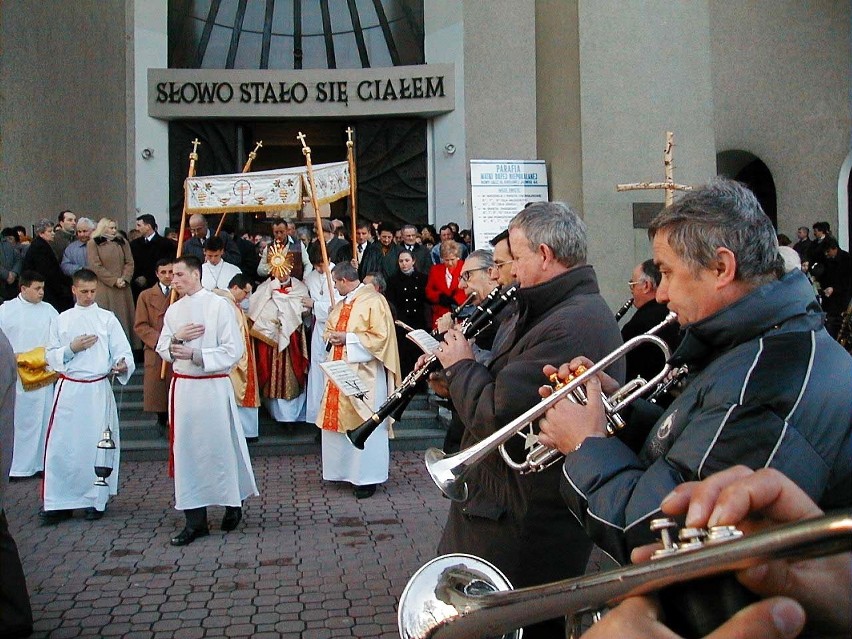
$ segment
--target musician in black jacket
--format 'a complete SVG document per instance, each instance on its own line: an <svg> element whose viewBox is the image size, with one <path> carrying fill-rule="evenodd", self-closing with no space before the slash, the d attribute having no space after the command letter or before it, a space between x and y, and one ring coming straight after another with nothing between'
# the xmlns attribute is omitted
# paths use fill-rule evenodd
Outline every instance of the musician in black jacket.
<svg viewBox="0 0 852 639"><path fill-rule="evenodd" d="M465 427L462 448L466 448L490 435L539 402L538 387L547 382L541 367L565 354L594 350L599 358L617 348L622 343L614 317L601 296L592 267L586 263L586 227L580 218L563 203L534 203L516 215L509 227L513 277L518 281L518 319L510 335L498 345L488 366L476 362L470 345L457 330L450 329L436 354L446 371L450 395ZM567 510L559 494L560 471L557 464L544 471L522 476L510 469L496 451L468 472L469 499L466 503L452 503L438 553L463 552L478 555L497 565L518 588L583 574L592 545L574 517ZM563 625L557 621L526 628L524 637L564 637ZM623 380L623 361L610 368L615 377ZM509 446L517 459L522 445Z"/></svg>
<svg viewBox="0 0 852 639"><path fill-rule="evenodd" d="M667 306L656 301L655 297L661 278L659 268L655 266L653 260L649 259L636 266L633 271L629 284L634 306L637 310L628 322L622 327L621 332L624 341L646 333L663 321L668 314ZM652 344L644 344L628 352L625 357L626 367L626 379L631 380L639 376L646 380L650 379L661 371L666 360L661 349ZM669 346L670 352L674 352L680 342L679 329L676 324L670 324L656 333ZM644 435L632 430L624 436L632 436L638 450L644 440ZM667 396L658 398L657 403L666 407L671 401L671 397Z"/></svg>

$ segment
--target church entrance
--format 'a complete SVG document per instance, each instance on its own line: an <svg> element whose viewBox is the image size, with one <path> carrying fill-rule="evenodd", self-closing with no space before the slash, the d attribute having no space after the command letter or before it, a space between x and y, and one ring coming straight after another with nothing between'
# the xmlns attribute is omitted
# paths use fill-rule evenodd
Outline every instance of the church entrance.
<svg viewBox="0 0 852 639"><path fill-rule="evenodd" d="M426 224L428 219L426 120L422 118L375 118L351 122L331 120L309 121L304 120L231 122L213 121L173 121L169 123L170 171L170 219L173 226L178 226L183 205L183 181L186 176L192 139L198 138L201 142L196 170L198 176L240 172L256 141L264 142L251 166L252 172L304 165L305 160L297 134L304 132L315 165L346 160L346 128L354 129L358 191L358 216L371 221L387 222L397 227L405 223ZM243 214L235 217L234 224L251 232L265 230L264 218ZM346 198L331 204L331 217L348 219L350 202Z"/></svg>

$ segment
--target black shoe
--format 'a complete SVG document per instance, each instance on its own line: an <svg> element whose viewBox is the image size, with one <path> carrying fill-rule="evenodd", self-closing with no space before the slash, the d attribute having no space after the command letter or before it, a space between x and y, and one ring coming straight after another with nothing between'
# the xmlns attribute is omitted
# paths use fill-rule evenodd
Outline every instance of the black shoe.
<svg viewBox="0 0 852 639"><path fill-rule="evenodd" d="M374 495L376 491L376 484L371 485L355 486L354 489L354 494L357 499L361 499L368 498Z"/></svg>
<svg viewBox="0 0 852 639"><path fill-rule="evenodd" d="M84 519L87 521L95 521L100 519L104 516L104 511L100 511L93 507L87 507L84 512Z"/></svg>
<svg viewBox="0 0 852 639"><path fill-rule="evenodd" d="M72 518L73 510L52 510L50 511L42 511L39 513L40 525L45 526L54 525L64 520Z"/></svg>
<svg viewBox="0 0 852 639"><path fill-rule="evenodd" d="M184 546L192 543L195 539L209 535L209 529L206 527L199 529L193 529L185 527L178 535L170 539L170 544L174 546Z"/></svg>
<svg viewBox="0 0 852 639"><path fill-rule="evenodd" d="M237 528L242 518L242 511L240 507L227 507L221 523L221 530L225 532L229 532Z"/></svg>

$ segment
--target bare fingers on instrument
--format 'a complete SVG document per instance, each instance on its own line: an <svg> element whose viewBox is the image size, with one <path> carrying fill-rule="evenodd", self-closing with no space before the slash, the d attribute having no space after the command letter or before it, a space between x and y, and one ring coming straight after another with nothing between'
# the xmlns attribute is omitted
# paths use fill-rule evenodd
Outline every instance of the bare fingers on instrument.
<svg viewBox="0 0 852 639"><path fill-rule="evenodd" d="M797 636L804 626L805 617L804 610L795 601L784 598L772 598L749 606L739 612L704 639L787 639ZM659 619L659 609L654 600L648 597L630 597L607 614L582 635L582 639L608 639L612 637L623 639L679 639L677 635L664 625Z"/></svg>
<svg viewBox="0 0 852 639"><path fill-rule="evenodd" d="M602 437L606 435L606 414L601 400L600 383L594 376L587 382L586 391L589 399L586 405L578 404L568 399L560 400L550 408L539 422L540 433L539 437L542 444L551 448L555 448L566 454L574 450L586 437Z"/></svg>
<svg viewBox="0 0 852 639"><path fill-rule="evenodd" d="M415 370L420 370L426 363L428 361L432 358L432 355L426 354L422 354L417 360L415 364Z"/></svg>
<svg viewBox="0 0 852 639"><path fill-rule="evenodd" d="M662 503L662 510L671 516L686 513L686 525L697 527L721 525L739 525L751 514L778 524L820 516L822 512L796 484L775 469L761 469L754 471L744 466L736 466L715 474L700 482L688 482L677 487Z"/></svg>
<svg viewBox="0 0 852 639"><path fill-rule="evenodd" d="M823 512L795 483L774 469L751 470L742 465L721 471L700 482L689 482L678 487L663 501L662 510L671 515L687 513L686 524L692 526L735 525L746 533L781 524L820 516ZM852 554L845 553L827 557L802 561L780 559L738 572L737 577L747 588L762 596L784 595L793 597L802 604L807 612L810 626L825 634L852 635L852 608L837 605L838 600L848 601L852 595ZM634 550L633 561L640 561L648 554L646 546Z"/></svg>
<svg viewBox="0 0 852 639"><path fill-rule="evenodd" d="M659 605L653 597L638 596L628 598L616 607L605 614L601 620L593 625L587 632L582 635L582 639L610 639L614 637L621 639L677 639L677 635L659 621L660 615Z"/></svg>
<svg viewBox="0 0 852 639"><path fill-rule="evenodd" d="M444 368L447 368L455 363L464 359L473 359L473 353L471 345L461 332L451 329L446 332L444 340L435 353Z"/></svg>

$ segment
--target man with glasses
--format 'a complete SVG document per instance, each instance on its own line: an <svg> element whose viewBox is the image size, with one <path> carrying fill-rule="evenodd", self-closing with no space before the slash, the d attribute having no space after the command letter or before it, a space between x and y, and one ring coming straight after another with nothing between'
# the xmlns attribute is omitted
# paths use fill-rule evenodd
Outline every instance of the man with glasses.
<svg viewBox="0 0 852 639"><path fill-rule="evenodd" d="M656 292L662 277L659 269L650 258L636 266L628 283L633 299L633 305L637 310L621 330L624 341L645 333L664 320L668 313L666 306L656 301ZM629 352L625 357L626 367L626 378L630 380L640 376L647 380L657 374L664 367L665 359L660 349L652 344L644 344ZM673 353L680 341L679 330L676 325L668 325L656 334L668 344ZM638 446L645 440L643 436L637 439Z"/></svg>
<svg viewBox="0 0 852 639"><path fill-rule="evenodd" d="M205 260L204 248L209 240L213 235L209 228L205 216L200 214L193 214L189 219L190 231L192 235L183 246L183 251L182 255L190 255L194 256L203 264ZM239 266L241 262L242 257L236 244L227 233L223 232L219 234L224 243L223 258L226 262Z"/></svg>

